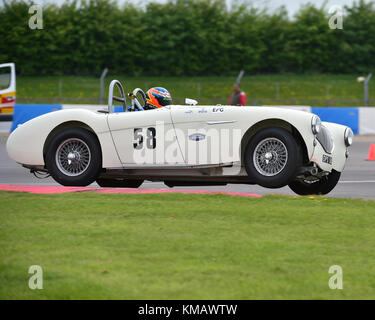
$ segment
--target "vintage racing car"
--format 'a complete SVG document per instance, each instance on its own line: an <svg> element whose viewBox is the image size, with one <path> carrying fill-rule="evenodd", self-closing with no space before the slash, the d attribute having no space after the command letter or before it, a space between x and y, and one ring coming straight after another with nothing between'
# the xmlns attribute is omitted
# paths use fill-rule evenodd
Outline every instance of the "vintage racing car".
<svg viewBox="0 0 375 320"><path fill-rule="evenodd" d="M126 96L120 81L114 80L110 83L108 110L93 111L84 109L60 110L37 117L19 126L8 138L7 150L10 157L33 172L50 174L58 183L67 186L86 186L96 181L101 187L139 187L144 180L163 181L168 187L181 186L224 185L229 183L246 184L256 184L269 188L279 188L287 185L298 194L327 194L335 187L344 168L348 154L348 147L353 143L353 132L349 127L327 122L321 122L318 116L308 112L272 107L200 106L193 100L187 99L187 105L170 105L158 109L134 112L142 109L145 95L139 87ZM113 100L123 103L124 112L114 112ZM113 95L115 87L119 90L121 97ZM127 107L127 99L131 99L131 108Z"/></svg>

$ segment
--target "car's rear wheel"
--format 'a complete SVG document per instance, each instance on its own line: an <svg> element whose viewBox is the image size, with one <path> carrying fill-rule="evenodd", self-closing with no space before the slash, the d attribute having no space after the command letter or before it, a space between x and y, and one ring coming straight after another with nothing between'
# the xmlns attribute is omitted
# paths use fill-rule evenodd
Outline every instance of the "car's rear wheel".
<svg viewBox="0 0 375 320"><path fill-rule="evenodd" d="M101 149L96 136L91 132L82 128L69 128L57 134L51 141L48 147L45 159L46 165L49 172L55 181L65 186L86 186L94 182L100 173L102 161Z"/></svg>
<svg viewBox="0 0 375 320"><path fill-rule="evenodd" d="M100 187L122 188L137 188L141 186L144 181L145 180L134 180L121 178L115 179L103 179L101 178L96 180L96 181Z"/></svg>
<svg viewBox="0 0 375 320"><path fill-rule="evenodd" d="M340 178L341 173L332 169L332 172L326 176L325 176L318 180L295 180L289 184L290 189L299 195L323 195L327 194L333 190L337 184Z"/></svg>
<svg viewBox="0 0 375 320"><path fill-rule="evenodd" d="M287 130L280 128L266 128L255 134L249 142L245 151L244 162L246 170L250 178L256 183L264 187L271 188L279 188L287 185L294 179L301 164L302 158L301 150L292 134Z"/></svg>

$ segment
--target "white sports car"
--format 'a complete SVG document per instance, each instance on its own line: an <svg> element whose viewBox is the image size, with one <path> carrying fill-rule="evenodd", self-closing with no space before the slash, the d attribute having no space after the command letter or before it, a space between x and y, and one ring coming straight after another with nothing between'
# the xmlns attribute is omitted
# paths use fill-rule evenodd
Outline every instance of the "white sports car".
<svg viewBox="0 0 375 320"><path fill-rule="evenodd" d="M159 109L133 112L141 108L144 94L140 88L127 95L132 101L132 108L126 107L126 99L122 86L116 79L110 85L108 110L92 111L84 109L61 110L43 115L21 125L8 137L7 148L10 157L35 173L42 172L50 174L60 184L68 186L86 186L95 181L102 187L139 187L144 180L162 181L168 186L224 185L229 183L256 184L269 188L279 188L287 185L298 194L327 194L335 187L344 168L350 146L353 140L353 132L349 127L321 121L318 116L308 112L268 107L198 106L194 100L186 99L188 105L171 105ZM125 112L114 112L113 99L124 104ZM117 86L122 97L113 97L113 91Z"/></svg>

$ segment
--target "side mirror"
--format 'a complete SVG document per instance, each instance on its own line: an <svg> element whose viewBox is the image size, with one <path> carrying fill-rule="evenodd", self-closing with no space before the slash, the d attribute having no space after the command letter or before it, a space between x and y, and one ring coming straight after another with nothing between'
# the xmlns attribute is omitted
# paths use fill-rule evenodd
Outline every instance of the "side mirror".
<svg viewBox="0 0 375 320"><path fill-rule="evenodd" d="M198 104L198 101L197 101L193 99L186 98L185 100L185 104L188 105L192 105L194 106Z"/></svg>

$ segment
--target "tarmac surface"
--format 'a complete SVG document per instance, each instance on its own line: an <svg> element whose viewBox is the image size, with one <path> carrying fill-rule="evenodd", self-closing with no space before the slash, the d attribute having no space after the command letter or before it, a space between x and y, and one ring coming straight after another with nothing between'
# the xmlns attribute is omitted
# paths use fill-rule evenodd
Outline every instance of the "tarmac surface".
<svg viewBox="0 0 375 320"><path fill-rule="evenodd" d="M361 198L368 199L375 199L375 161L366 161L370 144L375 142L375 136L356 136L353 144L350 150L350 154L346 166L336 187L328 196L333 197ZM6 134L0 137L0 185L24 185L47 186L57 186L58 184L51 178L39 180L30 173L28 169L24 168L9 158L6 151ZM208 191L241 192L251 193L263 195L270 194L282 194L295 195L287 186L279 189L269 189L254 185L244 185L230 184L225 186L208 186L172 188L175 190L204 190ZM163 183L145 181L139 189L161 189L170 190ZM99 187L95 183L89 187Z"/></svg>

